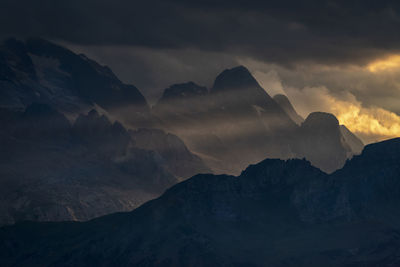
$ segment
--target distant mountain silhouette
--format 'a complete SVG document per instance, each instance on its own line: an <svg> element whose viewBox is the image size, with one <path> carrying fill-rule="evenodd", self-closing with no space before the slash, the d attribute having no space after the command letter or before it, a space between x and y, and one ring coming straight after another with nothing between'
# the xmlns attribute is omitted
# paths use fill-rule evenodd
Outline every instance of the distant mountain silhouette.
<svg viewBox="0 0 400 267"><path fill-rule="evenodd" d="M189 151L186 146L177 136L153 128L159 121L153 116L145 99L136 87L122 83L107 66L102 66L83 55L78 55L67 49L42 39L33 38L23 41L12 39L6 40L0 47L0 156L3 160L0 165L0 185L3 189L2 203L0 205L0 225L27 219L45 221L74 220L85 220L108 213L130 210L148 200L158 196L168 187L199 172L210 172L200 158Z"/></svg>
<svg viewBox="0 0 400 267"><path fill-rule="evenodd" d="M168 187L198 173L218 173L239 174L242 169L265 158L307 158L311 163L324 171L331 172L343 166L346 160L361 152L363 145L356 136L332 119L330 125L326 125L322 117L320 122L307 120L299 127L292 118L295 112L288 99L283 102L270 97L245 67L241 66L223 71L215 80L213 87L208 89L191 82L173 85L166 89L156 105L151 109L136 86L123 84L108 67L99 64L83 55L78 55L63 47L42 39L34 38L25 41L10 39L0 46L0 143L0 187L4 188L0 210L0 224L11 223L22 220L84 220L108 213L131 209L150 199L158 196Z"/></svg>
<svg viewBox="0 0 400 267"><path fill-rule="evenodd" d="M102 66L83 55L78 55L60 46L42 39L32 38L24 42L13 39L7 39L0 48L0 82L1 89L0 94L0 107L23 108L32 103L42 103L47 104L63 112L75 113L92 108L96 104L121 116L127 116L128 112L130 117L129 122L144 126L149 118L149 108L145 99L136 87L122 83L108 67Z"/></svg>
<svg viewBox="0 0 400 267"><path fill-rule="evenodd" d="M221 72L216 79L210 91L193 83L178 84L166 89L163 95L153 109L154 114L161 119L163 128L180 136L192 151L196 153L217 173L237 174L249 164L257 162L267 157L284 159L293 158L306 158L315 166L327 172L331 172L342 167L347 159L361 152L363 145L361 141L344 126L339 126L337 120L333 115L315 116L320 113L311 114L305 122L296 112L286 96L278 95L273 99L264 90L245 67L241 66Z"/></svg>
<svg viewBox="0 0 400 267"><path fill-rule="evenodd" d="M364 147L364 145L362 141L354 134L344 125L340 125L340 130L343 137L345 141L350 147L352 153L356 154L360 154L362 151Z"/></svg>
<svg viewBox="0 0 400 267"><path fill-rule="evenodd" d="M287 96L280 94L278 94L273 97L273 98L281 107L289 116L296 124L301 125L302 122L304 122L304 119L297 113L287 97Z"/></svg>
<svg viewBox="0 0 400 267"><path fill-rule="evenodd" d="M299 157L304 157L310 161L315 166L322 166L322 169L327 172L332 172L344 165L347 159L357 152L352 151L350 145L347 144L345 139L342 134L341 128L338 121L334 115L327 113L319 112L315 112L310 114L302 124L297 132L296 138L298 138L296 143L297 147L294 149Z"/></svg>
<svg viewBox="0 0 400 267"><path fill-rule="evenodd" d="M400 215L398 208L400 201L400 138L366 146L362 154L351 159L344 168L329 175L322 172L304 160L289 160L267 159L255 165L250 166L238 177L223 175L197 175L172 187L158 199L148 202L132 212L114 214L83 223L24 223L0 229L0 262L2 266L52 265L63 266L91 266L96 265L145 266L396 266L400 264ZM322 115L317 113L307 123Z"/></svg>
<svg viewBox="0 0 400 267"><path fill-rule="evenodd" d="M87 115L80 115L72 125L65 116L46 104L32 104L23 112L0 111L7 120L2 120L2 128L0 132L0 160L0 195L0 225L23 220L56 221L65 220L84 220L114 212L131 210L146 201L158 196L166 189L181 180L200 172L208 172L207 168L199 158L191 153L177 137L159 130L154 133L127 130L118 122L113 123L105 116L92 109ZM181 169L179 164L185 164Z"/></svg>

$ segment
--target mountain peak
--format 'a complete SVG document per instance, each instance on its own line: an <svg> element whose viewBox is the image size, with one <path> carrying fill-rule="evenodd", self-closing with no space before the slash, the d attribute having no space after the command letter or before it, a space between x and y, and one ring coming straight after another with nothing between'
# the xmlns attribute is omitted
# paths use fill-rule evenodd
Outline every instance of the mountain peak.
<svg viewBox="0 0 400 267"><path fill-rule="evenodd" d="M206 87L200 86L195 83L190 81L190 82L171 85L169 88L165 89L161 98L161 100L165 100L175 98L180 98L195 97L200 95L204 95L208 93L208 91Z"/></svg>
<svg viewBox="0 0 400 267"><path fill-rule="evenodd" d="M213 90L214 92L223 91L229 89L244 89L250 87L254 87L261 88L257 81L246 67L242 66L238 66L233 68L224 70L221 74L218 75L214 83Z"/></svg>
<svg viewBox="0 0 400 267"><path fill-rule="evenodd" d="M308 115L308 116L305 121L304 120L303 126L308 126L333 127L337 127L339 126L339 122L335 116L333 114L324 112L313 112Z"/></svg>

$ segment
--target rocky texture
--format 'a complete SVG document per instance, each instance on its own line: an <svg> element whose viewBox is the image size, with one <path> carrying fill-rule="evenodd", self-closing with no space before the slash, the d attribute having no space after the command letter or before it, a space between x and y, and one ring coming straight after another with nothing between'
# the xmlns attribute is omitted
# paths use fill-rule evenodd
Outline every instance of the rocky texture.
<svg viewBox="0 0 400 267"><path fill-rule="evenodd" d="M72 125L63 115L46 104L31 104L24 112L0 111L2 126L0 133L0 189L0 224L8 224L23 220L55 221L66 220L85 220L102 215L119 211L128 211L153 198L157 197L167 188L176 183L179 179L186 178L200 172L206 172L207 169L199 158L189 152L186 147L177 137L166 134L159 130L152 133L148 130L128 131L118 122L111 123L107 117L93 110L86 115L80 115ZM181 168L179 164L185 164Z"/></svg>
<svg viewBox="0 0 400 267"><path fill-rule="evenodd" d="M13 39L6 40L0 47L0 159L0 187L2 187L0 225L27 219L51 221L68 220L84 220L109 213L129 210L152 198L159 196L166 188L185 178L201 172L210 172L201 159L190 152L182 141L176 136L157 130L141 128L156 125L158 120L152 116L148 105L145 99L136 87L122 83L107 66L102 66L83 55L78 55L69 50L50 42L38 38L21 41ZM112 122L100 112L125 123Z"/></svg>
<svg viewBox="0 0 400 267"><path fill-rule="evenodd" d="M147 203L130 213L114 214L83 223L25 223L0 229L0 262L2 266L28 265L33 266L53 265L62 266L107 266L111 265L126 266L396 266L400 264L400 215L398 208L400 197L400 138L368 145L360 156L356 156L341 170L328 175L313 167L305 160L279 160L269 159L249 167L238 177L222 175L198 175L169 189L163 196Z"/></svg>
<svg viewBox="0 0 400 267"><path fill-rule="evenodd" d="M249 164L258 162L266 157L283 158L305 157L322 170L330 172L338 168L360 148L357 138L343 128L339 132L337 122L326 125L322 122L309 119L300 127L294 122L287 110L288 102L279 104L265 92L246 68L241 66L222 72L216 79L213 87L209 90L192 82L170 86L152 111L136 87L122 83L107 66L102 66L83 55L78 55L60 46L41 39L31 39L24 41L9 39L0 48L0 139L1 149L0 175L0 185L5 187L1 206L2 216L0 223L10 223L24 219L53 220L75 219L83 220L115 211L128 210L153 197L157 196L174 183L198 173L210 172L209 167L216 173L238 173ZM121 120L123 124L109 121L110 118Z"/></svg>
<svg viewBox="0 0 400 267"><path fill-rule="evenodd" d="M258 162L266 157L286 159L291 158L307 158L315 166L326 172L331 172L342 167L346 160L361 152L363 144L349 131L340 127L334 115L316 116L321 113L311 114L305 122L296 112L286 96L278 95L273 99L264 90L245 67L241 66L221 72L216 79L210 91L193 83L178 84L166 89L162 97L152 110L162 121L161 127L180 136L192 151L199 155L215 173L222 173L237 174L249 164Z"/></svg>
<svg viewBox="0 0 400 267"><path fill-rule="evenodd" d="M42 39L29 39L24 42L8 38L0 48L0 107L15 108L23 109L33 103L44 103L62 112L76 114L86 111L98 105L124 120L136 126L145 126L152 120L149 114L149 108L145 99L136 87L122 83L107 66L102 66L83 55L78 55L60 46Z"/></svg>
<svg viewBox="0 0 400 267"><path fill-rule="evenodd" d="M167 170L174 175L180 180L186 179L198 173L208 173L212 171L202 162L201 158L191 153L181 139L172 134L163 132L162 130L156 129L147 129L141 128L136 130L131 130L130 134L136 147L153 151L159 155L163 160Z"/></svg>
<svg viewBox="0 0 400 267"><path fill-rule="evenodd" d="M166 89L162 97L151 111L143 96L136 87L122 83L107 66L102 66L83 55L78 55L60 46L41 39L29 39L24 42L9 38L0 48L0 107L25 109L31 103L44 103L73 118L94 108L103 110L129 127L136 128L160 128L177 136L216 173L230 173L237 174L249 164L258 162L266 157L284 159L314 154L298 136L300 118L286 97L281 95L272 99L257 82L247 69L241 66L223 71L215 80L213 87L209 90L192 82L174 85ZM360 151L360 145L348 130L341 133L353 144L341 147L344 157L315 161L318 156L309 158L314 165L325 171L330 172L343 166L344 161ZM329 149L320 148L326 155ZM187 176L184 170L179 176ZM300 146L307 151L298 151Z"/></svg>

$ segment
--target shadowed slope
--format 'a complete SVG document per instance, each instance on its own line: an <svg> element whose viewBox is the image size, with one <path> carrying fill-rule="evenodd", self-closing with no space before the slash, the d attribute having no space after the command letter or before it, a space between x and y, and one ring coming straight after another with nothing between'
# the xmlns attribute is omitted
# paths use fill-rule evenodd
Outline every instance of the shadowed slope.
<svg viewBox="0 0 400 267"><path fill-rule="evenodd" d="M331 175L324 174L304 160L290 160L286 161L269 159L249 167L238 177L222 175L198 175L171 188L160 198L145 204L131 213L115 214L84 223L66 223L50 224L26 223L0 229L0 256L2 265L62 265L100 266L115 265L124 266L135 265L158 266L369 266L395 266L399 264L400 248L400 213L394 207L399 204L400 139L393 139L388 141L367 146L362 155L354 157L343 169Z"/></svg>

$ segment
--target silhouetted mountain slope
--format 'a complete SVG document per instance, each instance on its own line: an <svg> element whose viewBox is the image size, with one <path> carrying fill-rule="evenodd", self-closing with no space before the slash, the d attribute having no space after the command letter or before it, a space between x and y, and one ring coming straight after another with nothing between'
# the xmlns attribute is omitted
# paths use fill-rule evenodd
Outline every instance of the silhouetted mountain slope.
<svg viewBox="0 0 400 267"><path fill-rule="evenodd" d="M102 66L83 55L78 55L60 46L42 39L29 39L25 42L9 38L0 48L0 93L1 97L0 106L4 107L23 108L32 103L38 102L47 104L63 112L73 113L82 112L92 107L96 104L119 116L135 125L143 126L149 123L149 108L145 99L136 87L122 83L107 66Z"/></svg>
<svg viewBox="0 0 400 267"><path fill-rule="evenodd" d="M166 89L162 97L153 108L153 113L160 118L162 122L161 127L180 136L192 151L199 155L215 173L224 173L234 174L238 173L249 164L257 162L267 157L272 158L301 158L306 157L315 166L327 172L331 172L342 167L347 159L360 152L360 143L350 131L341 130L335 117L332 127L325 127L324 117L317 123L318 117L309 125L310 119L306 124L298 126L303 120L296 112L287 98L279 95L272 99L258 83L245 67L241 66L223 71L218 75L209 93L206 88L191 83L173 85ZM350 141L352 145L346 144Z"/></svg>
<svg viewBox="0 0 400 267"><path fill-rule="evenodd" d="M291 154L290 141L290 135L296 128L295 124L283 110L264 90L245 67L241 66L224 71L218 75L211 90L211 94L214 98L215 107L211 110L211 114L217 118L218 127L216 131L217 136L237 155L240 160L240 165L243 169L250 162L256 162L266 157L286 157Z"/></svg>
<svg viewBox="0 0 400 267"><path fill-rule="evenodd" d="M242 66L226 70L218 75L210 92L204 87L198 86L192 82L174 85L166 89L162 97L151 112L145 99L136 87L122 83L109 68L102 66L83 55L78 55L60 46L41 39L29 39L24 42L9 38L0 48L0 107L23 109L32 103L44 103L72 117L95 108L102 109L128 126L135 128L161 128L182 138L189 148L199 156L217 173L237 173L250 163L255 163L266 157L290 158L316 154L297 137L299 128L294 122L298 123L296 113L288 100L278 96L276 100L272 99L257 82L247 69ZM342 130L342 135L348 137L350 150L346 148L342 149L345 156L326 162L324 155L317 161L318 156L308 158L316 166L328 172L341 167L346 159L359 152L360 145L350 132ZM299 151L299 146L307 150ZM322 153L329 153L327 148Z"/></svg>
<svg viewBox="0 0 400 267"><path fill-rule="evenodd" d="M315 112L308 116L299 129L297 137L299 141L295 143L297 144L296 154L301 157L304 157L309 160L315 166L321 167L325 172L331 172L343 166L349 156L352 157L352 151L350 147L346 142L341 133L339 123L335 116L329 113Z"/></svg>
<svg viewBox="0 0 400 267"><path fill-rule="evenodd" d="M147 203L130 213L114 214L83 223L24 223L0 229L0 259L3 266L27 265L32 266L54 265L61 266L77 265L82 266L255 266L396 266L400 264L400 214L397 209L400 199L400 139L393 139L384 142L368 145L360 156L356 156L346 164L344 168L331 175L327 175L303 160L283 160L268 159L249 167L238 177L222 175L198 175L169 189L163 196Z"/></svg>
<svg viewBox="0 0 400 267"><path fill-rule="evenodd" d="M296 124L300 125L304 120L300 115L298 115L286 95L278 94L273 97L273 98L289 116Z"/></svg>
<svg viewBox="0 0 400 267"><path fill-rule="evenodd" d="M63 115L46 104L32 104L23 112L1 111L2 125L0 132L0 178L0 225L23 220L56 221L65 220L85 220L98 216L114 212L131 210L146 201L158 196L167 188L176 183L180 179L189 177L197 173L208 171L201 160L190 152L178 138L160 131L142 130L131 132L127 130L118 122L111 123L108 118L94 110L85 115L80 115L72 125Z"/></svg>
<svg viewBox="0 0 400 267"><path fill-rule="evenodd" d="M340 130L343 137L344 138L346 143L350 146L351 150L354 154L360 154L362 151L364 147L364 145L362 141L354 134L344 125L340 125Z"/></svg>
<svg viewBox="0 0 400 267"><path fill-rule="evenodd" d="M159 196L165 189L178 181L209 170L200 158L191 153L179 137L156 130L145 129L140 127L152 127L159 121L152 115L145 99L136 87L122 83L107 66L102 66L83 55L78 55L63 47L38 38L21 41L13 39L6 40L0 47L0 159L0 187L5 187L1 205L0 224L9 223L25 219L40 220L84 220L116 211L129 210L150 199ZM124 123L112 122L99 112Z"/></svg>
<svg viewBox="0 0 400 267"><path fill-rule="evenodd" d="M140 129L129 131L135 146L136 147L149 150L154 151L163 159L166 169L173 174L180 180L188 178L198 173L208 173L212 171L202 162L201 158L191 153L181 139L174 135L169 133L167 134L161 130L155 129Z"/></svg>

